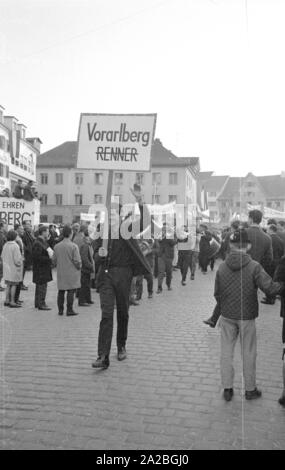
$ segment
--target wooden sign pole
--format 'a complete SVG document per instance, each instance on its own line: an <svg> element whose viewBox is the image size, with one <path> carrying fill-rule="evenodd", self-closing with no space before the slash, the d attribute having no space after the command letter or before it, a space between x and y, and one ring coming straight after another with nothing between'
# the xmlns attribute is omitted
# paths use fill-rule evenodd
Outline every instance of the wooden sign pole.
<svg viewBox="0 0 285 470"><path fill-rule="evenodd" d="M109 226L111 214L111 198L112 194L113 174L113 170L109 170L108 173L108 178L107 189L105 206L107 210L107 214L105 214L104 228L103 237L103 241L102 246L99 250L99 256L106 257L108 253L108 248L109 230Z"/></svg>

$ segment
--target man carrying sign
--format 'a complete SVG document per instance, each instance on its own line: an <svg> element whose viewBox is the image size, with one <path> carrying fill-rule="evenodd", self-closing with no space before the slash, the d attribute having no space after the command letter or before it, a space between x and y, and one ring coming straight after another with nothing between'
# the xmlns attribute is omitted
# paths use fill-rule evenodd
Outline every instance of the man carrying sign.
<svg viewBox="0 0 285 470"><path fill-rule="evenodd" d="M151 269L144 257L139 247L137 239L133 238L125 239L122 235L122 223L125 221L120 221L119 216L115 209L111 209L108 243L107 256L100 256L100 247L102 251L102 238L99 238L95 243L94 249L95 253L95 261L99 266L97 285L99 290L102 315L100 326L98 342L98 358L92 365L93 368L107 369L109 366L109 356L111 348L113 329L113 319L115 304L117 308L117 345L118 353L117 357L119 361L126 359L126 344L128 328L128 322L129 298L132 279L135 275L151 273ZM137 203L139 204L141 215L139 231L142 231L142 226L143 220L142 213L143 209L142 202L142 196L140 191L132 191ZM115 233L119 233L117 239L111 236Z"/></svg>

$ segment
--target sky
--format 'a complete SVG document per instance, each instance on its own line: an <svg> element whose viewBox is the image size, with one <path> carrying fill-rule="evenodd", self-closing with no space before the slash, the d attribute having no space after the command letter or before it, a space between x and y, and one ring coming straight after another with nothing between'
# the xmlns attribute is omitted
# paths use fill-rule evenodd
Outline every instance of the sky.
<svg viewBox="0 0 285 470"><path fill-rule="evenodd" d="M64 142L77 139L80 113L157 113L156 137L178 157L200 157L201 170L244 177L249 171L257 175L280 174L285 168L285 63L284 58L285 36L285 0L24 0L0 0L0 104L5 107L6 114L15 116L28 127L26 136L39 136L43 142L42 151L48 150Z"/></svg>

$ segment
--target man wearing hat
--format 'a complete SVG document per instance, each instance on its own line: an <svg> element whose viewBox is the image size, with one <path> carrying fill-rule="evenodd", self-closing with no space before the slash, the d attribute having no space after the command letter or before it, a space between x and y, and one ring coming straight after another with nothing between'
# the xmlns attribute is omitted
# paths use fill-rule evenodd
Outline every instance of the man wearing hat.
<svg viewBox="0 0 285 470"><path fill-rule="evenodd" d="M220 265L216 274L214 294L217 302L216 310L220 316L221 336L221 376L225 400L230 402L234 393L233 387L234 377L233 361L235 344L240 336L242 353L243 371L245 386L245 398L249 400L261 397L261 391L256 388L256 362L257 348L255 320L258 316L258 306L257 289L259 288L268 295L280 294L285 286L281 283L274 282L258 262L253 260L247 252L251 247L246 229L238 229L230 236L230 253L224 262Z"/></svg>

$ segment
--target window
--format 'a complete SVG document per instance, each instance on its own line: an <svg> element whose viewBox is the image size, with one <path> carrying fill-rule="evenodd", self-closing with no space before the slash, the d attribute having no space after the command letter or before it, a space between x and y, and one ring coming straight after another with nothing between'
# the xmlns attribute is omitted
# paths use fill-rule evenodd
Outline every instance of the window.
<svg viewBox="0 0 285 470"><path fill-rule="evenodd" d="M209 197L216 197L216 194L218 193L211 191L213 192L209 192Z"/></svg>
<svg viewBox="0 0 285 470"><path fill-rule="evenodd" d="M82 194L75 194L75 205L82 205L83 203L83 199Z"/></svg>
<svg viewBox="0 0 285 470"><path fill-rule="evenodd" d="M62 224L63 220L63 216L61 215L55 215L54 218L53 223L58 224Z"/></svg>
<svg viewBox="0 0 285 470"><path fill-rule="evenodd" d="M168 199L169 203L173 202L177 202L177 196L175 195L169 195Z"/></svg>
<svg viewBox="0 0 285 470"><path fill-rule="evenodd" d="M246 186L249 187L253 187L254 186L254 182L250 182L250 181L246 183Z"/></svg>
<svg viewBox="0 0 285 470"><path fill-rule="evenodd" d="M41 199L42 206L43 205L47 205L48 203L48 195L46 194L42 194Z"/></svg>
<svg viewBox="0 0 285 470"><path fill-rule="evenodd" d="M95 184L98 185L102 185L103 183L103 173L95 173Z"/></svg>
<svg viewBox="0 0 285 470"><path fill-rule="evenodd" d="M10 173L9 172L9 167L10 166L6 165L6 178L9 178Z"/></svg>
<svg viewBox="0 0 285 470"><path fill-rule="evenodd" d="M169 184L172 185L177 185L178 183L178 174L176 173L169 173Z"/></svg>
<svg viewBox="0 0 285 470"><path fill-rule="evenodd" d="M214 201L209 201L208 204L209 208L211 205L211 207L215 207L216 206L216 202Z"/></svg>
<svg viewBox="0 0 285 470"><path fill-rule="evenodd" d="M61 173L56 173L55 176L55 184L58 185L62 185L63 183L63 174Z"/></svg>
<svg viewBox="0 0 285 470"><path fill-rule="evenodd" d="M101 195L95 194L94 197L94 203L97 204L102 204L103 202L103 196Z"/></svg>
<svg viewBox="0 0 285 470"><path fill-rule="evenodd" d="M252 192L247 192L247 196L250 197L254 197L254 193Z"/></svg>
<svg viewBox="0 0 285 470"><path fill-rule="evenodd" d="M236 207L239 208L240 208L241 204L240 201L237 201L236 203Z"/></svg>
<svg viewBox="0 0 285 470"><path fill-rule="evenodd" d="M0 149L6 150L5 149L5 138L4 136L0 136Z"/></svg>
<svg viewBox="0 0 285 470"><path fill-rule="evenodd" d="M78 185L83 185L83 173L75 173L75 184Z"/></svg>
<svg viewBox="0 0 285 470"><path fill-rule="evenodd" d="M55 194L55 204L58 205L62 205L63 197L62 199L62 194Z"/></svg>
<svg viewBox="0 0 285 470"><path fill-rule="evenodd" d="M272 206L272 202L267 202L267 207L271 208Z"/></svg>
<svg viewBox="0 0 285 470"><path fill-rule="evenodd" d="M280 208L281 204L279 201L276 201L276 208Z"/></svg>
<svg viewBox="0 0 285 470"><path fill-rule="evenodd" d="M48 183L48 174L46 173L41 173L40 176L40 180L42 185L47 185Z"/></svg>
<svg viewBox="0 0 285 470"><path fill-rule="evenodd" d="M48 216L46 215L42 215L44 214L40 215L40 222L43 223L47 223L48 221Z"/></svg>
<svg viewBox="0 0 285 470"><path fill-rule="evenodd" d="M152 198L152 204L159 204L160 202L160 195L153 195Z"/></svg>
<svg viewBox="0 0 285 470"><path fill-rule="evenodd" d="M1 162L0 164L0 176L3 177L4 175L4 166Z"/></svg>
<svg viewBox="0 0 285 470"><path fill-rule="evenodd" d="M157 184L160 185L161 183L161 173L153 173L152 176L152 182L153 184Z"/></svg>
<svg viewBox="0 0 285 470"><path fill-rule="evenodd" d="M123 184L123 173L115 173L114 175L115 185L119 185Z"/></svg>
<svg viewBox="0 0 285 470"><path fill-rule="evenodd" d="M144 173L136 173L136 183L140 185L144 185L145 177Z"/></svg>

